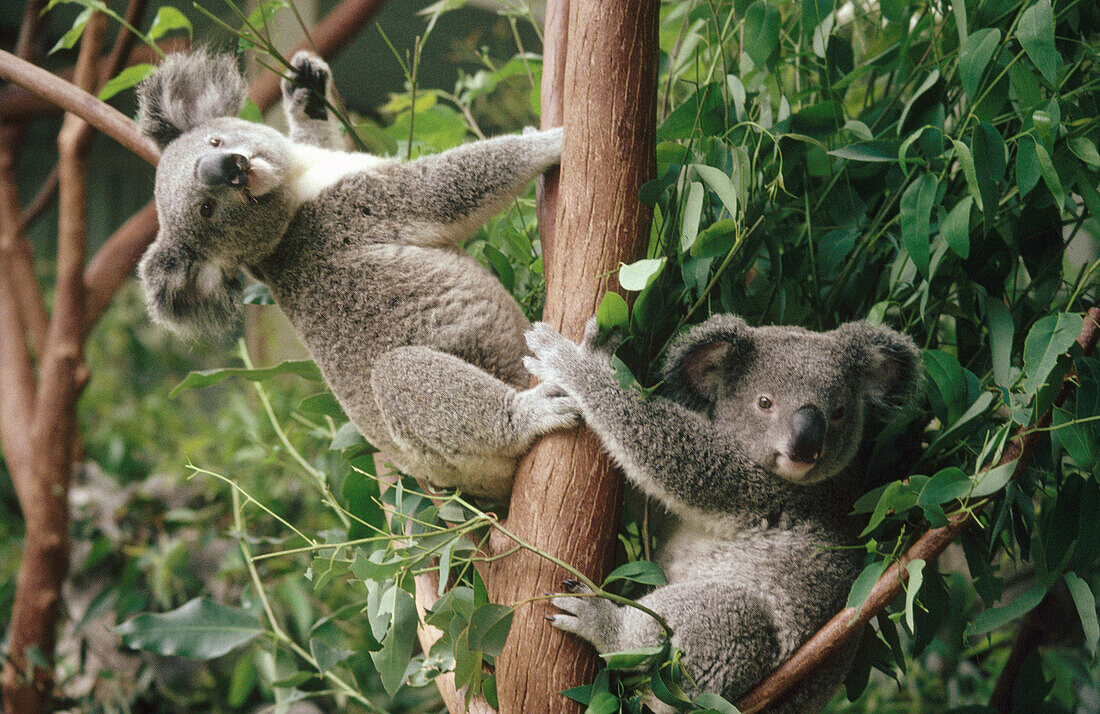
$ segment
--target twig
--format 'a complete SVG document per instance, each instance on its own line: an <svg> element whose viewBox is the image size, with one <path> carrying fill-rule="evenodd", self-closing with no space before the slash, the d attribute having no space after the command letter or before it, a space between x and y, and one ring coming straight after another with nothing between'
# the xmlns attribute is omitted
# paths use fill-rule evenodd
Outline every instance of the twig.
<svg viewBox="0 0 1100 714"><path fill-rule="evenodd" d="M808 640L785 662L736 704L743 714L752 714L777 701L810 672L855 635L876 615L884 610L902 591L908 579L906 564L918 558L930 562L937 558L971 522L973 513L969 511L950 517L948 525L928 531L911 546L901 558L886 569L859 610L847 608L838 613L820 630ZM1025 471L1039 434L1050 424L1053 409L1048 409L1033 428L1021 427L1006 447L996 467L1018 459L1013 472L1013 481ZM1086 355L1092 352L1100 335L1100 307L1094 307L1087 311L1084 327L1077 340ZM1075 385L1067 376L1054 403L1059 406L1068 396Z"/></svg>

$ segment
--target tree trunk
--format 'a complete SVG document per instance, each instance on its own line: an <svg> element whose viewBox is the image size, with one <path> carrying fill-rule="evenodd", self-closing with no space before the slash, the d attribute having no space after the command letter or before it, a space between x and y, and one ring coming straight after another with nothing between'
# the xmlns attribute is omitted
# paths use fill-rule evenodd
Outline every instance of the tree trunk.
<svg viewBox="0 0 1100 714"><path fill-rule="evenodd" d="M637 198L639 188L654 175L658 3L620 0L570 0L568 15L568 39L564 67L564 147L553 241L544 247L548 299L543 319L577 341L606 290L617 289L617 282L602 276L641 256L647 243L652 213ZM619 518L621 482L593 435L580 429L546 437L523 459L517 472L507 527L520 538L574 566L599 581L610 566ZM496 666L499 703L501 712L581 711L557 692L593 680L597 661L594 651L580 640L557 631L544 620L550 606L543 603L517 608L508 642ZM549 591L560 591L565 572L540 556L522 551L493 564L489 586L494 602L512 603ZM515 545L498 532L493 543L495 552L504 552ZM562 10L549 5L548 17ZM547 47L548 57L561 48ZM543 81L554 81L552 69Z"/></svg>

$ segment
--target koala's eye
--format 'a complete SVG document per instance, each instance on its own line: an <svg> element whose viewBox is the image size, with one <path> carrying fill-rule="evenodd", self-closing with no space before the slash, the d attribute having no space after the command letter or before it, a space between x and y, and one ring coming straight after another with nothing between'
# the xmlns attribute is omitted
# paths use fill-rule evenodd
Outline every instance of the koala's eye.
<svg viewBox="0 0 1100 714"><path fill-rule="evenodd" d="M216 205L215 201L211 199L206 199L200 206L199 211L201 216L205 218L211 218L214 212Z"/></svg>
<svg viewBox="0 0 1100 714"><path fill-rule="evenodd" d="M845 416L845 411L844 407L838 407L831 413L831 420L837 421L841 420Z"/></svg>
<svg viewBox="0 0 1100 714"><path fill-rule="evenodd" d="M760 409L765 411L770 410L773 406L772 400L767 397L767 396L758 396L757 405Z"/></svg>
<svg viewBox="0 0 1100 714"><path fill-rule="evenodd" d="M207 142L213 147L219 147L222 143L222 139L218 137L210 137Z"/></svg>

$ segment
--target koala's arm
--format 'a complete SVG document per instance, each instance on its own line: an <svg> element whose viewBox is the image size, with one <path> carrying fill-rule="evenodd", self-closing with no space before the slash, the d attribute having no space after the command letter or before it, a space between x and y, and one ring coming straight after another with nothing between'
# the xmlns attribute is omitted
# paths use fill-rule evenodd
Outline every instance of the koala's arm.
<svg viewBox="0 0 1100 714"><path fill-rule="evenodd" d="M284 78L281 83L283 109L287 120L290 139L294 142L335 150L347 150L350 145L340 123L327 106L333 104L333 86L331 70L325 61L315 54L307 51L299 51L291 58L291 79Z"/></svg>
<svg viewBox="0 0 1100 714"><path fill-rule="evenodd" d="M394 219L397 240L427 247L443 247L456 245L469 237L494 214L498 213L533 179L560 160L563 130L557 128L546 131L532 131L465 144L442 153L403 163L389 163L371 172L370 200L376 215Z"/></svg>
<svg viewBox="0 0 1100 714"><path fill-rule="evenodd" d="M771 483L731 441L702 416L674 402L661 398L643 399L637 393L621 388L614 378L607 353L595 347L596 329L592 320L582 346L574 345L544 323L537 323L528 333L528 343L535 356L525 358L525 365L538 379L560 388L576 400L587 426L593 430L628 478L648 494L674 509L679 504L704 511L728 513L767 508Z"/></svg>

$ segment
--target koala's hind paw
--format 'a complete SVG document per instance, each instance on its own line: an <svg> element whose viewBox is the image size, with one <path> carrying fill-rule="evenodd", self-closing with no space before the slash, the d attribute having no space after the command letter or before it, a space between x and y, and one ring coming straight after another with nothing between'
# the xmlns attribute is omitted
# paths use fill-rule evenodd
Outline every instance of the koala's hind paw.
<svg viewBox="0 0 1100 714"><path fill-rule="evenodd" d="M574 580L565 580L562 587L567 591L581 596L579 597L559 596L551 599L551 604L563 612L547 616L547 620L556 628L578 635L591 643L601 652L614 651L617 634L617 616L618 608L612 603L600 597L596 597L588 587Z"/></svg>
<svg viewBox="0 0 1100 714"><path fill-rule="evenodd" d="M323 120L327 119L327 109L325 104L331 79L331 70L325 61L315 54L307 51L298 51L290 61L293 68L291 80L283 79L281 85L284 96L296 112L300 112L310 119Z"/></svg>

